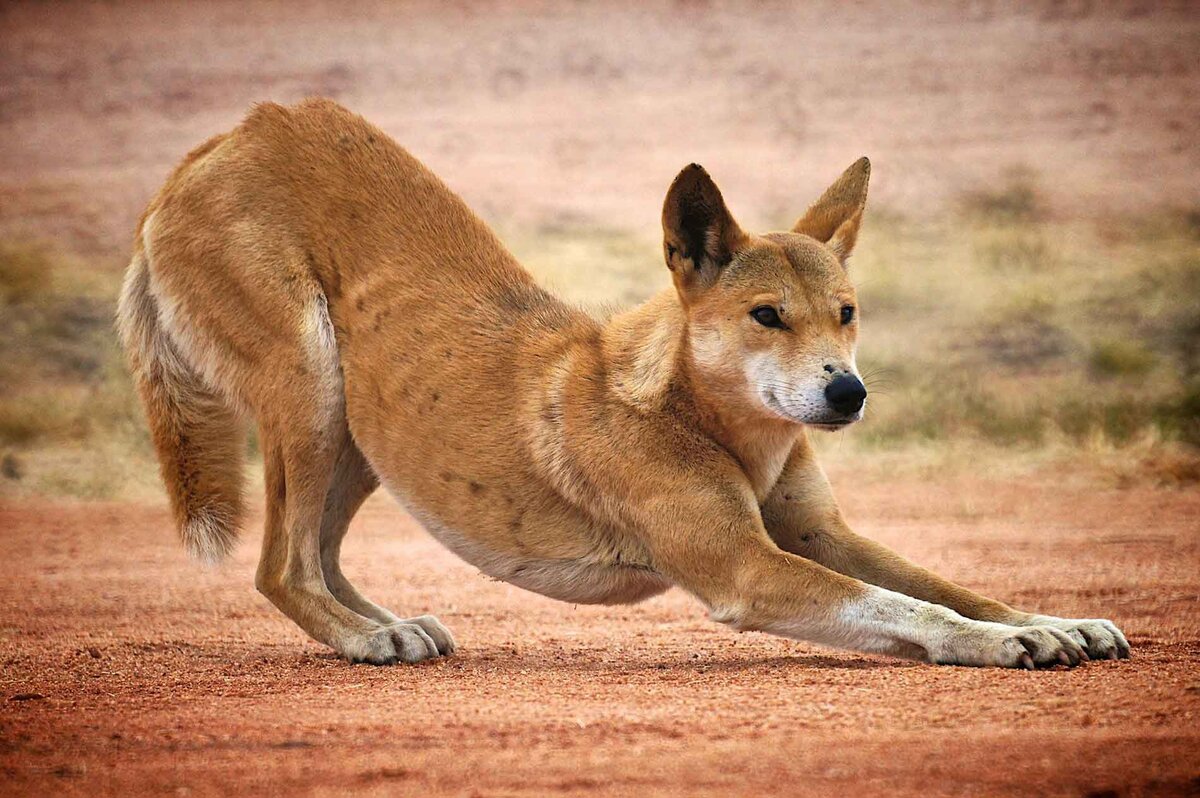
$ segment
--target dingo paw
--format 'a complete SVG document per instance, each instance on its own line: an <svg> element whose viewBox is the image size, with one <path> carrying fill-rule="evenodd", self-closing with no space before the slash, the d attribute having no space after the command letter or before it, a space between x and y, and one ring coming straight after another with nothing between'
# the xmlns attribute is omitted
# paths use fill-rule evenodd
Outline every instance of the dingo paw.
<svg viewBox="0 0 1200 798"><path fill-rule="evenodd" d="M392 626L402 626L409 625L418 627L432 641L435 652L434 656L444 656L452 654L456 649L456 642L448 629L435 617L431 615L424 615L402 620Z"/></svg>
<svg viewBox="0 0 1200 798"><path fill-rule="evenodd" d="M1121 630L1108 619L1067 619L1050 616L1035 615L1030 618L1026 625L1033 626L1048 626L1064 632L1083 648L1089 659L1107 659L1130 658L1130 645Z"/></svg>
<svg viewBox="0 0 1200 798"><path fill-rule="evenodd" d="M341 653L352 661L380 665L394 664L400 662L411 664L454 653L456 645L449 631L433 616L425 615L410 619L403 619L383 627L360 638L347 641L341 648Z"/></svg>
<svg viewBox="0 0 1200 798"><path fill-rule="evenodd" d="M1017 627L991 623L976 622L949 637L939 652L931 652L931 660L939 664L1020 668L1048 667L1060 664L1072 667L1086 659L1085 650L1069 634L1050 625Z"/></svg>

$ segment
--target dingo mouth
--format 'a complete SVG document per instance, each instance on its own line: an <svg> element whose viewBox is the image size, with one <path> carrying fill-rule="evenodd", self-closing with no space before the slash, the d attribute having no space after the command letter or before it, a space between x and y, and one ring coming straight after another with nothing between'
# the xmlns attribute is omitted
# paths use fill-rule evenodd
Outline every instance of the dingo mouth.
<svg viewBox="0 0 1200 798"><path fill-rule="evenodd" d="M843 420L828 422L803 422L808 426L829 431L834 431L842 429L856 422L859 419L853 418Z"/></svg>
<svg viewBox="0 0 1200 798"><path fill-rule="evenodd" d="M818 420L808 420L789 411L772 391L764 395L764 403L774 414L791 422L829 431L839 430L861 419L861 413L848 417Z"/></svg>

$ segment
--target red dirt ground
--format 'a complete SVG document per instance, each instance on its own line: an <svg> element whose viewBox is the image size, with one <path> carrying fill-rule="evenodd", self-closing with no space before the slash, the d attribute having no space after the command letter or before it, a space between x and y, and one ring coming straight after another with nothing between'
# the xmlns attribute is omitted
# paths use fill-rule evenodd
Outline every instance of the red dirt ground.
<svg viewBox="0 0 1200 798"><path fill-rule="evenodd" d="M459 637L461 653L433 664L383 668L349 665L307 639L253 591L255 534L221 570L207 571L185 560L163 509L114 504L16 504L0 510L0 556L9 568L0 590L4 669L0 684L0 774L4 794L333 794L763 794L1007 794L1108 795L1175 794L1200 792L1200 551L1200 493L1139 487L1120 491L1046 487L1045 481L871 482L852 491L853 475L837 475L849 515L861 530L970 585L1019 605L1067 615L1105 615L1122 624L1135 648L1133 659L1041 673L940 667L834 652L758 634L737 634L709 622L692 599L676 591L637 607L604 608L568 606L486 579L439 547L382 495L369 502L348 542L347 570L367 593L397 610L437 613Z"/></svg>
<svg viewBox="0 0 1200 798"><path fill-rule="evenodd" d="M1046 486L1054 480L866 483L845 472L835 480L856 526L947 575L1024 607L1116 619L1135 645L1134 659L1038 673L942 668L833 652L757 634L738 635L708 622L694 601L676 591L634 608L571 607L485 579L441 549L383 497L371 500L348 544L347 570L369 595L399 611L436 613L459 637L459 655L420 667L352 667L311 642L253 591L254 534L225 569L208 572L184 560L164 509L122 504L20 503L0 509L0 794L20 794L639 794L1131 795L1200 793L1200 495L1195 491ZM218 1L0 4L0 235L30 235L119 269L141 209L182 154L208 136L233 126L253 101L330 95L377 122L426 162L490 221L520 226L601 225L654 233L665 186L685 162L705 162L754 228L792 216L845 165L864 152L875 158L874 206L935 215L1014 165L1032 168L1055 211L1094 216L1196 205L1200 19L1193 2L871 2L608 4Z"/></svg>

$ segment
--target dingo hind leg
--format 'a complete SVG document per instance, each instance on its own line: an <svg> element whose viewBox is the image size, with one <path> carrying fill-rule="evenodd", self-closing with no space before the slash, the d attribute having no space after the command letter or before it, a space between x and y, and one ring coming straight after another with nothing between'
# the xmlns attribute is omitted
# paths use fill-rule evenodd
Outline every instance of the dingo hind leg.
<svg viewBox="0 0 1200 798"><path fill-rule="evenodd" d="M283 237L243 236L168 202L147 215L141 232L143 257L134 259L121 303L121 328L139 379L168 488L192 550L216 558L230 549L238 501L237 465L242 460L234 415L238 409L255 417L261 431L267 487L267 521L256 584L268 599L313 637L352 660L376 663L413 662L440 655L439 647L418 623L386 625L346 608L328 589L322 571L319 531L346 429L343 390L336 340L325 294L304 251ZM199 220L207 224L205 236L195 235Z"/></svg>
<svg viewBox="0 0 1200 798"><path fill-rule="evenodd" d="M385 665L399 661L416 662L437 655L436 645L420 629L391 627L352 611L337 600L324 582L320 559L319 534L325 498L332 480L337 451L331 430L267 422L261 428L267 501L266 524L255 584L261 593L313 638L329 646L351 660Z"/></svg>
<svg viewBox="0 0 1200 798"><path fill-rule="evenodd" d="M354 515L365 500L378 486L379 480L352 439L348 429L343 429L342 442L330 487L327 494L320 536L322 568L326 584L332 594L345 606L362 616L376 620L386 625L414 624L422 628L434 641L440 654L451 654L456 647L451 633L433 616L425 615L405 620L366 598L352 585L342 572L340 564L341 545Z"/></svg>
<svg viewBox="0 0 1200 798"><path fill-rule="evenodd" d="M267 487L268 515L255 585L278 608L315 639L326 644L353 661L387 664L398 661L415 662L441 655L442 650L422 625L411 622L384 622L355 611L338 600L327 583L321 556L321 534L328 506L332 523L345 524L366 495L365 484L355 488L347 485L346 468L338 469L347 440L343 393L334 334L323 294L316 294L296 328L304 340L277 351L272 358L273 368L290 375L286 388L264 399L259 410Z"/></svg>

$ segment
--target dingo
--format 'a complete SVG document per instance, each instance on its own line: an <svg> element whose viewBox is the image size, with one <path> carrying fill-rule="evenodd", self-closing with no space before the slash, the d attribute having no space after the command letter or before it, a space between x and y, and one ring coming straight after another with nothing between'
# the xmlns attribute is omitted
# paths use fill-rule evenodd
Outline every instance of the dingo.
<svg viewBox="0 0 1200 798"><path fill-rule="evenodd" d="M838 429L861 418L866 394L853 357L860 315L845 264L856 241L867 195L868 160L854 163L789 231L754 236L738 227L709 174L688 165L669 187L663 211L664 253L674 287L605 323L568 306L538 287L487 227L440 180L377 128L330 101L312 100L293 107L261 104L233 132L213 138L187 156L142 217L120 304L120 323L183 541L196 556L215 561L232 547L240 513L241 414L256 419L265 460L266 528L255 584L264 595L308 634L355 662L415 662L454 651L452 635L431 615L403 619L363 597L339 570L339 552L349 521L380 482L443 544L492 577L557 599L586 603L636 602L678 585L699 599L716 620L734 627L940 663L1029 667L1128 655L1128 642L1108 620L1071 620L1021 612L941 579L854 533L845 524L809 443L807 428Z"/></svg>

